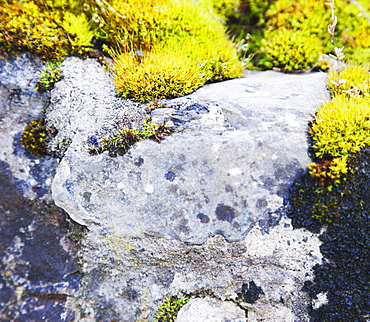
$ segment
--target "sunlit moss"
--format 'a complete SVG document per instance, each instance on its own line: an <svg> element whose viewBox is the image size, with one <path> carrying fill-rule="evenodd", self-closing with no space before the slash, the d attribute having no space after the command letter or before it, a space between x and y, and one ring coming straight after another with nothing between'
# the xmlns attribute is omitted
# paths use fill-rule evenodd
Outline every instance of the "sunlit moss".
<svg viewBox="0 0 370 322"><path fill-rule="evenodd" d="M307 32L288 29L281 29L267 34L265 35L266 39L262 40L262 46L261 50L263 57L260 62L261 64L269 69L274 68L278 68L285 71L291 71L296 70L309 69L314 66L323 50L323 48L318 39L314 38Z"/></svg>
<svg viewBox="0 0 370 322"><path fill-rule="evenodd" d="M164 322L172 322L176 321L177 316L178 312L190 299L191 298L182 298L172 297L173 296L169 297L159 306L158 311L156 315L153 320L153 321Z"/></svg>
<svg viewBox="0 0 370 322"><path fill-rule="evenodd" d="M340 73L339 77L340 79L338 84L338 73L333 70L329 72L327 80L327 84L331 94L335 96L340 95L345 95L349 97L354 96L365 96L370 95L370 73L369 75L370 68L367 64L362 66L348 66ZM341 83L340 80L344 80Z"/></svg>
<svg viewBox="0 0 370 322"><path fill-rule="evenodd" d="M312 137L313 143L313 148L317 157L322 159L321 163L310 165L310 171L311 175L316 177L336 179L348 172L348 162L350 157L353 157L364 148L370 146L370 97L355 97L349 98L342 95L335 97L330 101L319 108L309 131Z"/></svg>
<svg viewBox="0 0 370 322"><path fill-rule="evenodd" d="M59 63L49 62L41 69L40 75L37 81L36 88L39 92L44 92L53 88L54 84L62 78L62 71Z"/></svg>

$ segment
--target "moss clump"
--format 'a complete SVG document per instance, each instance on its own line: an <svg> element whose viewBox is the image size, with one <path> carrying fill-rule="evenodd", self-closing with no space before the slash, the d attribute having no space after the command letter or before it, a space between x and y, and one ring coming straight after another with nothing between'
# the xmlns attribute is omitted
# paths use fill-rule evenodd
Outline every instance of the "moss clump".
<svg viewBox="0 0 370 322"><path fill-rule="evenodd" d="M65 56L73 54L81 54L91 49L94 34L91 28L91 24L82 10L82 1L70 1L66 0L52 1L27 1L5 0L2 4L0 11L0 47L8 51L22 51L26 50L36 54L44 59L60 59Z"/></svg>
<svg viewBox="0 0 370 322"><path fill-rule="evenodd" d="M37 120L32 120L26 127L22 136L21 141L22 146L26 148L28 152L38 157L41 157L47 155L46 145L47 134L44 122L44 119L39 119Z"/></svg>
<svg viewBox="0 0 370 322"><path fill-rule="evenodd" d="M370 95L370 73L369 75L370 67L368 66L365 65L361 66L349 66L345 67L343 71L338 75L337 71L331 70L328 75L327 82L328 87L332 95L335 96L343 94L348 97L361 96L365 96ZM343 83L339 82L343 79ZM337 79L339 75L340 80Z"/></svg>
<svg viewBox="0 0 370 322"><path fill-rule="evenodd" d="M156 315L153 319L153 321L164 322L173 322L176 320L178 312L190 299L191 298L179 298L171 296L172 297L169 297L159 306L158 311Z"/></svg>
<svg viewBox="0 0 370 322"><path fill-rule="evenodd" d="M154 99L171 98L185 95L190 93L204 84L206 80L202 75L202 67L184 55L180 52L153 52L147 53L143 58L139 57L133 52L119 54L115 59L116 63L114 67L116 72L115 81L116 87L119 94L124 97L131 98L140 102L146 102Z"/></svg>
<svg viewBox="0 0 370 322"><path fill-rule="evenodd" d="M343 174L348 172L348 164L350 157L354 156L362 149L370 145L370 97L360 98L347 98L342 95L335 97L330 101L319 108L309 131L312 137L313 143L313 147L316 157L323 159L319 164L312 163L309 168L311 175L321 178L337 179Z"/></svg>
<svg viewBox="0 0 370 322"><path fill-rule="evenodd" d="M219 17L227 14L228 9L224 12L222 5L232 6L230 1L203 0L199 1L175 0L124 0L96 1L91 0L27 1L6 0L0 11L0 48L7 51L19 51L28 50L46 59L61 59L68 55L94 55L93 49L104 49L114 58L116 75L115 79L118 91L123 96L143 102L157 98L182 96L195 90L208 81L218 81L241 76L242 65L238 58L235 47L226 35L226 29ZM219 13L213 14L216 9Z"/></svg>
<svg viewBox="0 0 370 322"><path fill-rule="evenodd" d="M151 139L156 141L159 143L166 136L171 134L170 129L164 124L156 124L152 123L149 119L145 119L143 122L140 130L123 129L118 131L113 135L102 139L98 143L97 141L88 148L89 154L94 155L99 154L105 151L108 151L109 155L113 157L127 153L131 146L132 146L139 141L145 139Z"/></svg>
<svg viewBox="0 0 370 322"><path fill-rule="evenodd" d="M304 70L312 68L318 60L319 56L323 51L323 47L319 40L311 35L306 31L296 30L281 28L281 29L264 34L266 38L261 41L262 46L261 50L263 53L260 63L265 67L270 69L275 68L285 71Z"/></svg>
<svg viewBox="0 0 370 322"><path fill-rule="evenodd" d="M36 84L36 90L40 92L44 92L52 89L55 83L59 81L62 77L62 71L60 67L60 63L48 62L42 69L39 77Z"/></svg>
<svg viewBox="0 0 370 322"><path fill-rule="evenodd" d="M321 158L330 157L342 157L354 154L370 144L370 97L360 98L348 98L341 96L333 98L333 99L319 108L316 114L315 121L313 121L309 132L312 136L314 142L313 146L316 156Z"/></svg>
<svg viewBox="0 0 370 322"><path fill-rule="evenodd" d="M208 81L219 81L241 76L242 65L238 59L235 47L227 38L225 34L225 28L220 21L210 14L209 7L203 2L192 2L180 0L171 2L162 0L162 6L154 4L149 1L142 5L141 11L132 10L132 7L120 6L110 10L111 14L115 11L119 11L125 18L116 17L117 23L125 28L125 37L122 41L127 50L120 48L116 53L112 50L108 50L114 58L116 75L115 81L118 92L124 96L142 102L160 98L170 98L184 95L194 91ZM127 36L135 30L133 37Z"/></svg>
<svg viewBox="0 0 370 322"><path fill-rule="evenodd" d="M275 67L288 70L295 68L301 68L306 69L314 67L316 62L314 58L313 47L309 45L314 42L316 49L316 58L320 55L326 53L330 53L332 49L331 44L327 38L327 23L330 19L330 11L323 0L313 0L311 1L299 0L293 2L289 0L276 0L269 7L264 16L259 22L259 26L263 28L262 39L256 39L261 52L256 55L253 63L262 68L268 68ZM355 56L357 52L368 48L370 39L370 25L364 12L370 10L370 2L360 1L364 10L355 5L344 0L337 0L335 3L337 9L338 22L335 40L337 47L345 46L348 58ZM293 52L297 50L301 53L307 51L306 57L310 57L306 65L300 55L287 55L291 46ZM289 34L294 35L299 41L300 45L293 45L288 39ZM367 55L357 55L355 60L360 60ZM281 39L287 39L286 43ZM274 59L281 56L279 60ZM278 41L273 40L276 37Z"/></svg>

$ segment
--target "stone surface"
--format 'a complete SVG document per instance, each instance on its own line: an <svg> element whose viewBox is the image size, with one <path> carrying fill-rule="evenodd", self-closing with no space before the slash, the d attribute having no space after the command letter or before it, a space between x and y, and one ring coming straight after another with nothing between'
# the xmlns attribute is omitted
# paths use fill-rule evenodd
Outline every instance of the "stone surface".
<svg viewBox="0 0 370 322"><path fill-rule="evenodd" d="M220 301L216 299L209 297L204 298L197 298L192 300L188 303L180 310L176 320L178 322L200 321L205 322L246 322L246 316L245 312L232 302Z"/></svg>
<svg viewBox="0 0 370 322"><path fill-rule="evenodd" d="M15 191L34 204L53 205L53 201L75 221L88 227L89 231L82 239L79 252L81 276L74 262L73 245L65 236L67 225L62 226L62 234L53 236L52 227L42 229L47 222L37 217L42 226L26 221L24 227L14 229L2 257L2 265L16 277L2 276L4 294L23 294L31 303L38 289L42 295L52 288L52 303L58 297L61 309L50 318L54 321L151 321L160 302L169 296L191 296L190 304L207 295L212 303L232 304L242 310L246 321L308 321L309 296L300 290L305 281L312 279L312 267L321 262L318 237L302 229L294 230L285 212L285 199L288 193L287 188L310 161L307 151L307 126L317 107L326 98L324 76L319 74L286 75L273 72L253 73L244 78L207 86L184 98L160 101L164 106L153 111L151 116L154 122L166 122L175 133L160 143L147 140L137 143L126 155L113 158L106 153L91 157L87 152L88 145L124 127L137 128L146 114L145 105L116 97L112 80L96 61L68 58L62 66L64 76L51 93L50 104L46 104L49 97L35 93L32 85L41 67L39 62L22 55L22 61L7 63L1 61L2 77L24 85L18 100L25 108L9 103L2 105L2 136L12 138L1 141L1 157L7 178L15 184ZM26 122L41 115L41 109L45 109L47 127L54 135L48 148L60 159L48 157L38 159L28 156L18 142ZM33 285L28 274L23 282L22 273L13 273L26 262L20 257L27 248L25 240L36 245L40 255L32 259L35 264L38 258L62 266L54 278L44 278L42 272L34 273ZM43 256L42 243L63 252L54 254L55 258ZM37 304L40 319L47 319L48 305ZM1 97L11 97L12 87L2 83ZM64 212L54 209L48 220L54 224ZM23 70L13 71L22 62L32 73L26 78ZM51 236L52 241L41 241L44 235ZM14 119L14 126L7 122ZM14 308L20 308L16 301Z"/></svg>
<svg viewBox="0 0 370 322"><path fill-rule="evenodd" d="M111 157L106 153L91 157L87 152L88 142L106 136L119 128L138 127L137 120L146 117L144 106L127 101L119 101L117 109L110 105L109 96L102 88L113 93L106 77L96 62L70 59L63 64L64 77L52 93L51 106L46 112L48 123L56 127L59 137L70 135L71 144L59 164L52 184L53 198L73 219L89 228L81 253L85 276L80 293L81 321L112 319L123 321L145 321L152 318L157 305L168 296L208 294L222 300L233 300L243 307L250 320L291 320L308 321L307 307L309 299L301 290L305 280L312 278L312 267L321 261L318 238L305 230L293 230L285 214L284 200L288 193L287 188L309 163L307 136L307 126L318 105L326 99L324 74L287 75L270 72L249 74L246 78L209 85L184 98L160 101L165 106L152 111L153 122L165 122L175 133L159 144L149 140L140 141L124 156ZM243 285L253 281L264 293L253 303L247 303L242 292Z"/></svg>
<svg viewBox="0 0 370 322"><path fill-rule="evenodd" d="M21 55L17 57L11 57L7 60L0 60L0 321L74 321L75 315L74 310L67 307L67 298L74 295L80 285L81 275L76 261L77 251L76 245L70 238L72 225L68 224L68 216L63 210L55 206L52 200L50 186L57 161L51 157L35 158L28 154L20 144L20 138L28 121L42 117L42 111L48 104L49 95L37 93L34 88L37 77L42 66L40 61L27 55Z"/></svg>

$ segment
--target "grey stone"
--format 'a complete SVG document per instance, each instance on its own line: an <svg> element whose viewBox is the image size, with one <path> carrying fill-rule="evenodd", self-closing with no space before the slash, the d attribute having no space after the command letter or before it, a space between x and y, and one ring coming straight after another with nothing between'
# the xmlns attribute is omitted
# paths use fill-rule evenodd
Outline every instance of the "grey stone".
<svg viewBox="0 0 370 322"><path fill-rule="evenodd" d="M286 216L284 200L288 195L288 187L309 163L307 136L307 126L318 105L327 99L324 74L287 75L274 72L253 73L244 78L205 86L187 97L161 101L165 107L152 111L153 122L164 122L174 130L174 134L160 143L148 140L138 142L124 156L110 157L107 152L91 157L87 152L89 136L98 138L128 126L138 127L134 120L145 117L144 106L111 96L114 109L104 88L113 93L108 78L93 60L81 62L74 58L65 61L63 68L67 71L52 93L52 103L47 112L48 124L54 124L61 138L70 133L72 142L59 164L52 184L53 198L73 219L89 228L81 253L85 278L78 299L82 314L81 321L94 321L108 318L123 321L140 321L152 319L158 304L169 295L198 297L205 293L221 300L233 300L246 310L249 320L284 321L308 321L308 296L300 291L305 281L312 278L312 267L321 261L318 238L303 230L293 230ZM254 303L245 303L242 292L243 284L253 282L264 291ZM101 103L94 103L93 96Z"/></svg>
<svg viewBox="0 0 370 322"><path fill-rule="evenodd" d="M51 290L60 301L59 310L53 317L54 321L152 321L159 304L168 296L191 296L190 304L178 314L196 322L196 303L206 296L208 304L221 307L232 304L247 321L308 321L309 296L300 290L306 280L312 279L312 267L321 262L319 237L304 230L293 230L285 211L285 199L288 195L288 187L310 162L307 152L307 126L318 105L326 99L324 76L320 74L286 75L273 72L252 73L244 78L205 86L187 97L160 101L165 107L154 110L151 115L154 122L165 122L175 132L160 143L148 140L137 142L125 156L110 157L107 152L93 157L87 153L87 148L103 137L125 127L138 128L142 119L147 117L146 106L116 96L112 79L95 60L67 59L62 65L64 77L50 93L39 94L32 89L42 64L29 56L21 56L14 61L6 62L0 61L2 81L1 98L19 97L13 107L11 99L2 105L1 159L21 195L36 204L44 203L49 207L54 200L73 220L88 227L89 231L80 242L79 258L83 277L73 274L75 253L70 250L71 259L58 255L61 261L54 261L66 271L54 280L37 283L24 282L25 288L15 288L21 276L14 273L18 267L13 261L25 262L18 256L26 248L25 237L16 231L1 261L14 278L4 277L3 290L11 290L9 294L34 294L41 284L41 295ZM27 121L42 116L41 109L45 109L47 128L56 135L50 140L49 149L58 159L50 157L38 159L29 156L19 144L19 139ZM50 246L60 250L59 245L68 250L64 224L61 234L54 234L51 229L41 229L35 240L45 235L51 235ZM246 286L253 282L261 292L256 296L246 296ZM31 235L31 230L44 225L27 225L18 230ZM54 210L49 218L54 224L61 210ZM12 298L13 309L23 308ZM18 96L11 95L13 89L21 88ZM66 280L71 276L78 276L76 283ZM40 320L48 312L40 310ZM34 303L31 295L27 303ZM27 72L20 68L27 65Z"/></svg>
<svg viewBox="0 0 370 322"><path fill-rule="evenodd" d="M183 307L179 312L177 317L176 322L187 322L191 321L214 322L246 322L246 313L235 304L231 302L222 301L209 297L204 298L197 298L192 300Z"/></svg>
<svg viewBox="0 0 370 322"><path fill-rule="evenodd" d="M58 161L49 156L37 158L27 153L20 143L20 139L28 121L42 117L42 110L46 108L50 97L48 93L41 94L35 91L36 80L43 65L40 60L26 54L10 56L0 61L0 321L75 321L75 309L67 307L67 297L74 297L80 286L81 275L77 263L77 249L75 243L68 237L72 235L71 228L77 226L68 223L68 215L61 209L55 206L52 200L50 185Z"/></svg>

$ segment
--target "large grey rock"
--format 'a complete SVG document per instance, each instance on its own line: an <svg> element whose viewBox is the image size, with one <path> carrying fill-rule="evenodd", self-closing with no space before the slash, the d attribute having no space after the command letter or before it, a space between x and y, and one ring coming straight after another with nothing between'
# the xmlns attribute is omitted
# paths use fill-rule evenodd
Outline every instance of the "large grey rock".
<svg viewBox="0 0 370 322"><path fill-rule="evenodd" d="M66 138L71 142L57 169L52 185L53 197L57 205L65 210L75 221L88 227L90 231L83 242L81 254L85 277L77 301L81 310L80 321L97 321L113 319L121 321L146 321L153 317L156 306L168 296L211 294L221 300L233 300L246 310L249 320L280 321L308 321L307 307L309 298L301 289L305 281L312 278L312 267L321 261L318 238L303 230L293 230L284 212L284 200L288 195L288 187L310 161L307 151L307 126L318 105L326 99L324 74L283 75L274 72L254 73L244 78L206 86L185 98L163 101L165 108L155 110L152 116L154 121L165 121L176 132L159 144L153 141L140 141L126 155L113 158L106 153L91 157L87 152L88 142L128 126L138 127L138 120L145 117L144 106L115 97L112 82L95 61L72 58L63 63L64 78L52 92L51 104L46 113L48 125L58 131L53 147ZM253 281L264 293L250 302L242 287Z"/></svg>
<svg viewBox="0 0 370 322"><path fill-rule="evenodd" d="M107 121L118 115L116 109L107 109L108 103L100 108L98 104L91 105L91 95L66 95L67 89L80 86L80 91L85 93L93 87L90 82L81 83L79 77L68 78L68 73L53 93L51 113L47 113L49 120L57 127L58 133L75 133L71 145L59 166L53 182L53 195L57 204L69 213L74 220L89 227L98 224L106 228L108 233L129 236L141 237L148 233L159 237L176 238L193 244L204 243L208 237L221 234L229 241L241 240L256 223L270 221L283 205L283 198L287 196L287 188L299 171L307 167L310 160L307 154L307 124L320 101L317 97L324 96L324 80L321 74L299 75L283 75L269 72L260 74L253 74L246 78L207 86L187 98L170 101L167 110L154 113L154 120L159 119L174 123L193 107L199 119L185 119L182 131L171 136L160 144L149 140L138 143L126 156L112 159L107 153L93 157L88 154L86 141L102 127L106 129ZM86 106L86 115L94 108L95 117L80 118L82 108L70 108L77 100L80 106ZM66 125L75 122L75 129L71 131ZM64 98L55 99L59 92L63 92ZM85 77L84 69L87 61L79 73ZM102 86L95 77L97 89ZM60 129L55 120L62 120ZM79 75L75 66L72 74ZM233 89L239 94L234 98ZM100 103L101 98L94 94ZM204 110L211 112L201 114Z"/></svg>

